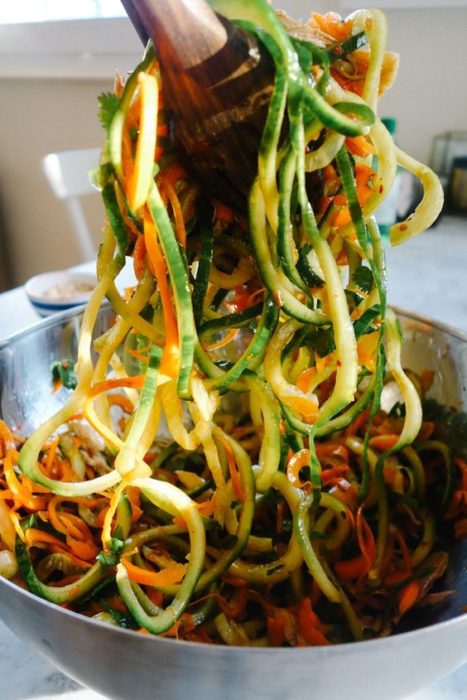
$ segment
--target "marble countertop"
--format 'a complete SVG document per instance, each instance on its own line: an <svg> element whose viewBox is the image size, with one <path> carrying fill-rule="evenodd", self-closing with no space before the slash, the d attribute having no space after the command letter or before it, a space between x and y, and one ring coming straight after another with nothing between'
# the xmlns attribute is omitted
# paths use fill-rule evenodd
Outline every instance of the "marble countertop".
<svg viewBox="0 0 467 700"><path fill-rule="evenodd" d="M389 280L389 300L392 304L444 322L467 332L467 220L445 217L438 224L424 235L400 247L388 250L387 257ZM59 671L32 649L21 642L0 621L0 672L1 686L0 697L5 700L99 700L102 696L77 684ZM28 301L22 287L0 295L0 340L31 325L39 320ZM428 689L419 692L407 700L460 700L467 696L467 664ZM92 269L92 265L84 265L79 269Z"/></svg>

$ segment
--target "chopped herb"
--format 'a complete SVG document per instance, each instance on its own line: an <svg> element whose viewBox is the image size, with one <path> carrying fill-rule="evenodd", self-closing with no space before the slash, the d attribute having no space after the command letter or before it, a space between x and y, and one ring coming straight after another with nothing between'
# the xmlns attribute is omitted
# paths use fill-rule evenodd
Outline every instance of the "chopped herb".
<svg viewBox="0 0 467 700"><path fill-rule="evenodd" d="M363 266L359 266L355 271L352 276L352 283L359 289L363 292L367 294L371 291L374 285L373 273L370 268Z"/></svg>
<svg viewBox="0 0 467 700"><path fill-rule="evenodd" d="M99 108L98 117L104 129L108 132L109 130L112 119L119 106L120 102L119 98L114 93L106 92L98 96Z"/></svg>
<svg viewBox="0 0 467 700"><path fill-rule="evenodd" d="M75 389L77 385L77 378L74 363L72 360L61 360L52 364L52 379L53 383L61 383L66 389Z"/></svg>
<svg viewBox="0 0 467 700"><path fill-rule="evenodd" d="M365 311L361 317L353 323L356 339L363 335L370 333L376 330L376 326L372 322L379 317L381 313L381 308L379 304L376 304Z"/></svg>
<svg viewBox="0 0 467 700"><path fill-rule="evenodd" d="M367 38L365 32L360 32L351 36L342 43L336 44L327 49L331 62L337 60L359 48L364 47L367 43Z"/></svg>
<svg viewBox="0 0 467 700"><path fill-rule="evenodd" d="M308 333L308 339L311 346L318 354L321 357L325 357L335 350L335 345L333 328L331 326L326 328L322 327L317 327Z"/></svg>
<svg viewBox="0 0 467 700"><path fill-rule="evenodd" d="M97 555L96 559L104 566L115 566L119 563L120 557L124 547L124 541L114 537L110 539L108 547L109 547L109 553L102 551Z"/></svg>

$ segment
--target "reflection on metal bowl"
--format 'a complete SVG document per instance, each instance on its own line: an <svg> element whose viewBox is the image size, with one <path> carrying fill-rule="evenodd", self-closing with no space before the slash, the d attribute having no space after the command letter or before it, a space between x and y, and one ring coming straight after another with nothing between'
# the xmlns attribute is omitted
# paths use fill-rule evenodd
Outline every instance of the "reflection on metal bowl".
<svg viewBox="0 0 467 700"><path fill-rule="evenodd" d="M445 586L456 591L449 601L435 608L421 610L416 623L418 629L403 631L389 638L330 647L278 649L221 647L156 638L117 628L83 617L42 600L0 578L0 616L9 628L74 679L116 700L135 696L142 700L158 697L171 700L189 697L195 700L208 699L303 700L314 697L327 700L345 697L363 700L397 700L431 684L467 661L467 604L466 545L456 544L453 549ZM75 356L81 311L74 310L60 314L0 344L0 415L24 434L28 433L59 407L63 397L50 391L50 366L54 360ZM430 394L438 401L467 410L467 337L451 329L404 312L398 312L405 334L404 365L416 371L431 369L436 373ZM111 311L103 308L96 331L104 331L111 317Z"/></svg>

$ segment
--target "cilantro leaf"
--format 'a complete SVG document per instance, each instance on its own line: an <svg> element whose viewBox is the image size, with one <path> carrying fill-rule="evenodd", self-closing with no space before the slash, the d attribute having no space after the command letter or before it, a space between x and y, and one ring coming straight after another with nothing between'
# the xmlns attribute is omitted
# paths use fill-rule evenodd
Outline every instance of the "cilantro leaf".
<svg viewBox="0 0 467 700"><path fill-rule="evenodd" d="M98 116L103 128L107 131L109 130L112 119L120 104L120 100L113 92L105 92L98 96L99 108Z"/></svg>
<svg viewBox="0 0 467 700"><path fill-rule="evenodd" d="M53 383L61 382L66 389L75 389L77 384L77 379L74 362L71 360L62 360L53 363L51 370L52 370L52 379Z"/></svg>
<svg viewBox="0 0 467 700"><path fill-rule="evenodd" d="M353 323L355 335L357 339L362 335L367 334L372 332L377 329L372 322L379 317L381 312L381 308L379 304L375 304L364 312L360 318Z"/></svg>
<svg viewBox="0 0 467 700"><path fill-rule="evenodd" d="M320 357L325 357L335 350L336 346L335 345L334 334L332 326L328 327L317 327L307 334L307 338L311 347L317 352Z"/></svg>
<svg viewBox="0 0 467 700"><path fill-rule="evenodd" d="M363 292L367 294L370 292L373 287L374 283L372 271L368 267L360 266L355 271L352 276L352 283L357 287Z"/></svg>
<svg viewBox="0 0 467 700"><path fill-rule="evenodd" d="M116 566L119 562L121 554L124 548L124 542L118 538L112 537L108 544L109 552L107 553L103 551L99 552L96 558L103 566Z"/></svg>

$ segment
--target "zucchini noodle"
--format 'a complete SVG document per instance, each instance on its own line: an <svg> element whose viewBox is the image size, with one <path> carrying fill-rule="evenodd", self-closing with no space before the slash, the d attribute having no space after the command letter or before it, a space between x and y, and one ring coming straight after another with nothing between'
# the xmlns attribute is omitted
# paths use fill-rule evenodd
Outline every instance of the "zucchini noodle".
<svg viewBox="0 0 467 700"><path fill-rule="evenodd" d="M446 568L437 533L451 524L457 533L466 531L465 464L440 437L437 423L424 418L422 403L430 382L429 371L416 377L401 365L402 338L395 313L387 307L384 250L373 214L390 190L398 164L421 178L425 196L412 217L391 229L391 242L397 245L431 225L441 209L441 188L433 173L397 148L376 114L378 97L391 84L398 62L386 49L386 20L379 10L360 10L344 20L334 13L314 14L301 30L263 0L211 0L212 8L256 35L276 67L269 111L259 147L256 176L245 202L248 217L211 198L173 149L156 49L149 43L142 61L124 83L100 98L105 137L98 177L107 216L97 262L98 283L84 314L76 364L76 384L61 388L67 403L24 441L0 421L0 537L5 563L0 573L26 584L37 595L95 617L138 630L195 641L262 646L329 644L386 635L425 594ZM114 281L128 257L133 259L136 285L121 295ZM117 318L99 338L94 332L101 304L107 296ZM389 412L382 409L382 398L391 386L398 398Z"/></svg>

